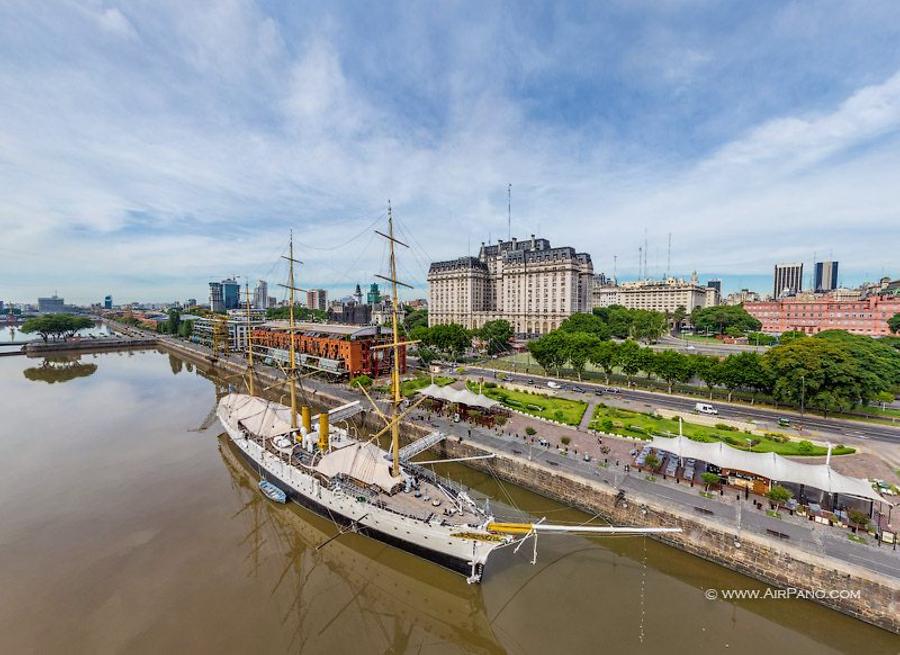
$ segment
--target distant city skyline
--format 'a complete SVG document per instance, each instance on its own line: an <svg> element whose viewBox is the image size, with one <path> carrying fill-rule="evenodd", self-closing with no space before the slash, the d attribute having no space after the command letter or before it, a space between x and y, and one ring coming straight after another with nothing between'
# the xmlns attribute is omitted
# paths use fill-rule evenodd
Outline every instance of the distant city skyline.
<svg viewBox="0 0 900 655"><path fill-rule="evenodd" d="M729 278L758 279L780 262L824 260L838 260L843 285L896 274L900 235L900 50L883 45L900 42L900 4L871 1L862 12L852 4L703 3L567 4L272 3L248 1L217 4L62 3L47 12L28 2L0 3L0 232L0 299L29 303L57 288L71 303L101 302L108 292L119 302L207 298L208 282L237 274L276 283L290 228L294 230L303 288L323 288L336 298L384 273L383 245L372 236L391 199L398 230L412 248L399 253L402 277L424 289L428 265L508 236L507 191L511 183L511 232L521 238L533 233L591 254L596 271L611 274L614 255L620 280L634 275L646 234L648 268L658 278L665 269L723 279L723 294L745 285L767 294L772 282L730 284Z"/></svg>

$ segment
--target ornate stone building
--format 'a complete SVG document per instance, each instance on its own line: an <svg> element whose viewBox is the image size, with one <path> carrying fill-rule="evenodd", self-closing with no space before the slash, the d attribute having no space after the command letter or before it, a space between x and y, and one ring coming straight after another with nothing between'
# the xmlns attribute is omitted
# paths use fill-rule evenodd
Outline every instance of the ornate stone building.
<svg viewBox="0 0 900 655"><path fill-rule="evenodd" d="M544 334L558 327L560 323L573 313L590 311L593 268L590 255L576 252L572 247L551 247L547 239L536 239L533 234L529 240L500 241L495 245L482 244L478 257L465 257L431 264L429 272L429 325L457 323L471 329L480 327L487 321L502 319L509 321L515 333L522 335Z"/></svg>

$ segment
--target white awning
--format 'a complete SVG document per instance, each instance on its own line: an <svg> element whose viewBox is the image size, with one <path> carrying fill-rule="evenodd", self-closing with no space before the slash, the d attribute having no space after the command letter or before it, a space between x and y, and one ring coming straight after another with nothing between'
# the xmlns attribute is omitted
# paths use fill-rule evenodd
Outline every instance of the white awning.
<svg viewBox="0 0 900 655"><path fill-rule="evenodd" d="M291 423L290 408L252 396L244 394L228 394L220 400L219 407L224 408L228 417L235 423L239 422L252 433L268 439L280 435L288 434L291 430Z"/></svg>
<svg viewBox="0 0 900 655"><path fill-rule="evenodd" d="M491 399L483 395L474 393L464 388L460 389L454 388L450 385L441 387L433 383L425 387L417 392L428 397L443 400L448 402L462 404L471 407L479 407L485 409L490 409L500 404L499 402Z"/></svg>
<svg viewBox="0 0 900 655"><path fill-rule="evenodd" d="M316 466L317 470L330 478L340 474L346 475L367 485L374 485L389 493L399 484L404 482L403 477L395 478L390 473L391 464L384 459L385 451L371 443L357 443L325 454Z"/></svg>
<svg viewBox="0 0 900 655"><path fill-rule="evenodd" d="M756 453L734 448L722 442L698 442L682 436L671 438L654 436L650 445L654 448L675 454L682 458L691 458L701 460L724 469L748 472L774 481L800 484L827 492L843 494L890 504L874 490L867 480L843 475L824 464L807 464L783 457L775 453Z"/></svg>

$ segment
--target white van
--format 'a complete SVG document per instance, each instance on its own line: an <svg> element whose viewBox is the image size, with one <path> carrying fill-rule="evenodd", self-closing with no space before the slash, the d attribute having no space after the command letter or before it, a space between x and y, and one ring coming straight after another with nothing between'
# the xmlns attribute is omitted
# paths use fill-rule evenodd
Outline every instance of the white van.
<svg viewBox="0 0 900 655"><path fill-rule="evenodd" d="M718 410L711 405L706 403L702 403L698 402L695 406L695 410L700 413L712 415L718 415Z"/></svg>

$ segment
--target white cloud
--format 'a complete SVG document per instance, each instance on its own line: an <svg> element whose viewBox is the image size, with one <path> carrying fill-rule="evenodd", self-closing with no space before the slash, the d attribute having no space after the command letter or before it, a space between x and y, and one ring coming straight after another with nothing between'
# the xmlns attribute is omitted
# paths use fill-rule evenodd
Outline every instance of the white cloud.
<svg viewBox="0 0 900 655"><path fill-rule="evenodd" d="M613 255L619 255L619 272L632 268L645 226L650 232L651 252L663 250L667 231L674 232L674 270L766 272L775 258L794 258L833 246L843 268L855 260L891 265L897 229L895 180L900 170L895 131L900 120L900 73L850 92L843 99L763 116L715 146L685 154L624 131L623 118L604 114L615 97L593 98L580 89L552 85L577 65L581 85L605 72L607 60L572 63L590 43L591 27L562 22L551 38L516 32L505 46L506 15L487 16L474 27L436 30L417 15L398 19L403 38L361 43L338 16L312 16L280 24L251 2L173 5L167 10L92 8L92 14L125 39L117 46L87 39L60 16L17 16L23 38L51 27L61 36L54 45L34 46L33 60L12 56L16 35L7 31L11 50L0 49L0 230L0 280L13 279L12 294L23 301L55 287L72 300L85 301L103 293L159 300L203 295L206 280L234 272L259 277L270 271L293 224L304 261L304 285L364 284L381 265L381 247L366 234L341 251L313 248L339 245L361 231L391 198L397 214L427 252L406 253L404 277L423 277L422 259L452 257L506 234L506 183L513 182L513 233L541 232L558 245L570 244L593 254L596 268L610 270ZM638 94L652 82L647 62L670 62L661 72L665 92L710 94L711 85L702 78L722 62L722 53L659 31L649 52L626 52L622 71L642 71ZM35 263L28 252L53 252L52 260ZM660 103L652 110L664 116L670 108ZM359 29L374 40L377 28ZM415 53L405 69L403 52Z"/></svg>

